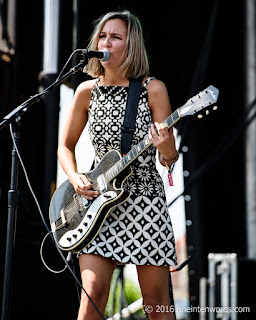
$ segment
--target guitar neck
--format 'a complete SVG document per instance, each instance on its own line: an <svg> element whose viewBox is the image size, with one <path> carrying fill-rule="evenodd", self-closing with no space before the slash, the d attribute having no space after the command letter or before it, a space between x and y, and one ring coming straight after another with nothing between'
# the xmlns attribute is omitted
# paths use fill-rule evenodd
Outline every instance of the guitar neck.
<svg viewBox="0 0 256 320"><path fill-rule="evenodd" d="M105 173L105 176L108 182L115 178L120 172L130 165L134 160L138 158L138 156L146 150L152 143L150 140L148 135L146 135L146 137L136 145L121 159L111 168ZM172 127L175 123L179 121L181 117L178 109L172 113L168 118L163 121L163 125L164 123L168 129Z"/></svg>

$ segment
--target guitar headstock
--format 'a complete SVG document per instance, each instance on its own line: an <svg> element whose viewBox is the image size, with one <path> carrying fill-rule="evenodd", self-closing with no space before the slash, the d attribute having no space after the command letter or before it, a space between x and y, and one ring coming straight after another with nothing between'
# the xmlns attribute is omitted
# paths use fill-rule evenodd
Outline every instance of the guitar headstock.
<svg viewBox="0 0 256 320"><path fill-rule="evenodd" d="M186 102L186 104L179 108L178 109L178 110L180 117L184 117L188 115L193 115L210 106L216 103L218 98L219 93L218 89L211 85L198 94L191 98ZM214 105L213 110L217 110L217 109L216 105L215 107ZM209 110L206 110L206 114L209 114ZM202 114L197 117L202 118Z"/></svg>

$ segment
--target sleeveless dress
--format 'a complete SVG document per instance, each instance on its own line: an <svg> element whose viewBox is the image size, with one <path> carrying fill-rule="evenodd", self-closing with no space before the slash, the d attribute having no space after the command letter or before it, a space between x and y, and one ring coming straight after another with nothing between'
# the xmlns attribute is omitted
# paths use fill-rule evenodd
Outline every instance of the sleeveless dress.
<svg viewBox="0 0 256 320"><path fill-rule="evenodd" d="M167 207L163 182L156 168L156 148L152 145L147 149L132 163L133 174L127 178L124 184L125 189L130 191L131 195L124 203L114 208L108 216L95 239L79 254L88 253L98 255L115 260L122 264L168 266L177 264L175 248L175 241L171 222ZM128 87L110 86L98 86L99 79L97 79L91 94L91 99L88 114L88 127L90 138L94 147L97 161L101 159L109 150L115 149L120 152L121 128L124 118L128 91ZM142 87L138 107L135 131L133 137L132 146L138 144L148 133L152 120L151 113L148 104L147 85L152 78L148 78Z"/></svg>

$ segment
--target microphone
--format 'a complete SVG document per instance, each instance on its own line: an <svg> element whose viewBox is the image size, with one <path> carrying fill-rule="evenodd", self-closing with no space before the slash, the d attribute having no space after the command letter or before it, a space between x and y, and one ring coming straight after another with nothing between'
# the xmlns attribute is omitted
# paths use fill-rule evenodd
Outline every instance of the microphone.
<svg viewBox="0 0 256 320"><path fill-rule="evenodd" d="M89 51L85 49L78 49L77 51L81 54L85 55L86 57L90 59L90 58L94 58L94 57L99 59L99 60L103 62L108 61L110 57L110 53L106 50L92 51L94 50Z"/></svg>

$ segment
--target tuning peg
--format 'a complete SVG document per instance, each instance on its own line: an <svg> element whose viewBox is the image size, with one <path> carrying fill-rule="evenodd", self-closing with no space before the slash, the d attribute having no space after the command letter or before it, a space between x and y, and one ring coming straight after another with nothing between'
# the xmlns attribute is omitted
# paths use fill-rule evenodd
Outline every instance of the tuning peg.
<svg viewBox="0 0 256 320"><path fill-rule="evenodd" d="M219 108L216 106L214 106L213 109L215 111Z"/></svg>
<svg viewBox="0 0 256 320"><path fill-rule="evenodd" d="M210 111L209 113L209 110L206 110L206 115L209 115Z"/></svg>
<svg viewBox="0 0 256 320"><path fill-rule="evenodd" d="M200 119L204 118L203 117L202 113L201 115L200 113L197 117Z"/></svg>

